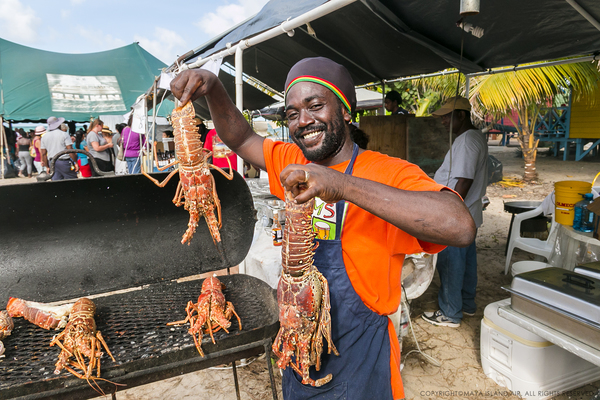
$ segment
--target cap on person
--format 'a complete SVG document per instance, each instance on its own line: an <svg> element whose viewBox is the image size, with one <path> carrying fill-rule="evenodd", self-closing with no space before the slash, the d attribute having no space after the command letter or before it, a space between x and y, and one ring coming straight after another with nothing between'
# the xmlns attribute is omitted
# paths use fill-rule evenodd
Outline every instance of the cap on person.
<svg viewBox="0 0 600 400"><path fill-rule="evenodd" d="M316 57L314 58L306 58L300 61L293 66L288 73L285 85L285 93L286 97L292 86L299 82L311 82L323 85L335 94L350 113L356 108L356 94L352 77L345 67L329 59L322 57Z"/></svg>
<svg viewBox="0 0 600 400"><path fill-rule="evenodd" d="M443 105L437 110L432 113L433 116L439 117L447 114L455 110L462 110L470 112L471 110L471 105L469 101L465 98L461 96L457 96L451 98Z"/></svg>
<svg viewBox="0 0 600 400"><path fill-rule="evenodd" d="M35 135L39 135L42 136L46 131L45 127L42 125L40 125L36 127L34 133L35 131Z"/></svg>
<svg viewBox="0 0 600 400"><path fill-rule="evenodd" d="M54 130L59 128L60 126L65 120L64 118L58 118L54 116L52 116L47 119L48 129L48 131Z"/></svg>
<svg viewBox="0 0 600 400"><path fill-rule="evenodd" d="M102 133L105 134L112 135L112 132L108 126L104 125L103 124Z"/></svg>

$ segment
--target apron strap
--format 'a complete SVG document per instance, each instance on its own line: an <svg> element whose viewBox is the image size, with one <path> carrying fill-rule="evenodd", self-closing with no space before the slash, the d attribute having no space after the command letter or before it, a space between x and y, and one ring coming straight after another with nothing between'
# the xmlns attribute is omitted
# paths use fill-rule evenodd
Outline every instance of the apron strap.
<svg viewBox="0 0 600 400"><path fill-rule="evenodd" d="M345 204L345 200L341 200L336 203L336 228L337 226L336 233L336 240L339 240L341 236L341 231L344 215ZM359 147L355 142L353 145L353 152L352 157L344 173L352 176L355 161L358 154Z"/></svg>

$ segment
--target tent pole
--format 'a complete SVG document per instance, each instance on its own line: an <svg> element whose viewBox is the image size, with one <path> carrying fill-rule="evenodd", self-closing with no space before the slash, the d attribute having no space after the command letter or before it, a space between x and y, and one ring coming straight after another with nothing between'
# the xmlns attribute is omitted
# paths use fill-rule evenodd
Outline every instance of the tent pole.
<svg viewBox="0 0 600 400"><path fill-rule="evenodd" d="M235 54L235 68L236 74L235 78L236 94L236 105L239 111L243 113L243 50L242 46L237 46ZM241 172L243 177L243 161L241 157L237 157L237 170Z"/></svg>
<svg viewBox="0 0 600 400"><path fill-rule="evenodd" d="M156 79L153 85L153 113L152 118L153 116L152 135L152 142L153 144L156 139L156 116L157 112L156 108L157 100L157 84ZM153 171L154 161L153 157L154 155L154 151L152 151L151 155L149 158L151 162L150 163L150 171Z"/></svg>
<svg viewBox="0 0 600 400"><path fill-rule="evenodd" d="M385 106L386 87L386 82L385 80L381 80L382 92L382 112L384 116L386 111Z"/></svg>
<svg viewBox="0 0 600 400"><path fill-rule="evenodd" d="M3 123L3 118L4 117L0 116L0 163L1 178L5 180L5 165L4 161L5 159L4 154L5 142L4 137L5 139L5 133Z"/></svg>
<svg viewBox="0 0 600 400"><path fill-rule="evenodd" d="M465 75L465 98L469 99L470 85L470 75L466 74Z"/></svg>

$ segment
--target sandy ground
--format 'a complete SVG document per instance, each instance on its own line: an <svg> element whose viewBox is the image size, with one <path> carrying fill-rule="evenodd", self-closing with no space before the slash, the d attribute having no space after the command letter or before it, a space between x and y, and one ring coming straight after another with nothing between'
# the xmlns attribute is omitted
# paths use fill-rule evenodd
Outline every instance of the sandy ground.
<svg viewBox="0 0 600 400"><path fill-rule="evenodd" d="M480 358L480 325L485 305L509 297L500 287L510 285L510 277L503 275L505 258L504 254L510 217L503 209L503 201L528 200L541 200L552 190L554 181L575 180L591 181L600 169L599 160L577 162L571 161L564 162L549 155L544 148L536 161L541 182L521 188L515 187L506 188L496 185L490 186L487 193L491 202L484 214L484 223L478 232L477 242L479 283L477 293L478 310L474 317L465 317L459 328L434 327L420 318L421 312L437 309L437 293L439 286L437 274L427 292L411 303L411 314L415 335L423 350L441 362L441 367L432 366L419 354L404 355L415 348L415 341L409 336L403 342L403 358L405 365L402 373L407 399L461 398L494 399L519 399L485 376L482 370ZM236 398L231 368L224 367L209 369L146 385L119 391L118 396L119 400L172 399L193 399L232 400ZM266 360L264 358L244 360L245 366L238 368L238 375L241 388L241 400L259 400L272 398ZM490 153L502 161L504 177L522 177L523 163L516 147L499 147L496 142L490 142ZM600 381L577 389L588 394L568 393L555 397L562 400L589 399L600 387ZM516 249L513 261L534 259L527 253ZM0 180L0 184L32 181L25 178ZM278 370L275 370L278 394L281 400L281 380ZM470 395L458 395L449 391L475 392ZM438 393L426 395L428 391Z"/></svg>

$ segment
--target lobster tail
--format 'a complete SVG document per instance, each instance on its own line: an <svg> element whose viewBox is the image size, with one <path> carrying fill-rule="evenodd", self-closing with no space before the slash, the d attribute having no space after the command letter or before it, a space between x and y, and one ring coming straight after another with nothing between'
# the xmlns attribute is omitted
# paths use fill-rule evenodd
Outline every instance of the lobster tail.
<svg viewBox="0 0 600 400"><path fill-rule="evenodd" d="M286 218L285 227L283 235L282 264L284 272L292 276L301 276L313 266L313 240L316 234L312 228L312 213L314 206L314 198L300 205L286 199Z"/></svg>
<svg viewBox="0 0 600 400"><path fill-rule="evenodd" d="M47 304L39 303L11 297L8 302L7 307L8 314L12 317L23 317L28 321L44 329L60 329L66 326L69 313L73 304L68 304L60 306L52 306Z"/></svg>

